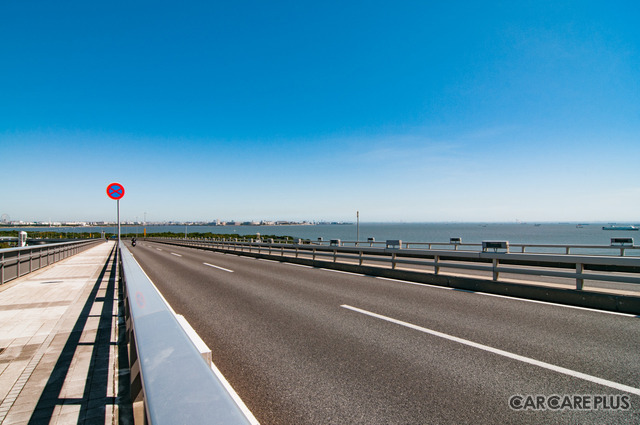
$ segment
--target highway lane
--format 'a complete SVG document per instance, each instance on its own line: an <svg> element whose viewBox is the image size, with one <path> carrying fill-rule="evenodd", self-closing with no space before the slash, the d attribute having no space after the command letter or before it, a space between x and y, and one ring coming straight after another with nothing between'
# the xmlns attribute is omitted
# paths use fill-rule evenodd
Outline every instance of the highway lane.
<svg viewBox="0 0 640 425"><path fill-rule="evenodd" d="M174 309L185 316L212 350L214 361L262 424L505 423L574 422L639 423L640 402L640 333L639 318L400 282L140 241L131 251ZM522 411L509 409L509 399L515 395L630 395L631 409L587 411L573 410ZM536 365L526 360L545 362Z"/></svg>

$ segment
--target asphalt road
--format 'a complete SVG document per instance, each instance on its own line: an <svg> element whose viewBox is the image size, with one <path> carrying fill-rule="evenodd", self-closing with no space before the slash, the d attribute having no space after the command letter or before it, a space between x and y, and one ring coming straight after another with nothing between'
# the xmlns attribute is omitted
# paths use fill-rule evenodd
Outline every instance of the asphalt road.
<svg viewBox="0 0 640 425"><path fill-rule="evenodd" d="M422 285L140 241L131 252L177 313L183 314L212 350L213 360L262 424L455 424L536 423L640 423L640 318L631 316Z"/></svg>

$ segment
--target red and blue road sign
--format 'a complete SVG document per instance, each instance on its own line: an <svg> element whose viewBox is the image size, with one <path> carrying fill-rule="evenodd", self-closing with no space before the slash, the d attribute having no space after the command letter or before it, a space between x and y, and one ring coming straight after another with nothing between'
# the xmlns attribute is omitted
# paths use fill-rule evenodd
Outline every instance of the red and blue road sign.
<svg viewBox="0 0 640 425"><path fill-rule="evenodd" d="M117 200L121 199L124 195L125 191L123 186L121 184L117 183L111 183L107 188L107 195L112 199Z"/></svg>

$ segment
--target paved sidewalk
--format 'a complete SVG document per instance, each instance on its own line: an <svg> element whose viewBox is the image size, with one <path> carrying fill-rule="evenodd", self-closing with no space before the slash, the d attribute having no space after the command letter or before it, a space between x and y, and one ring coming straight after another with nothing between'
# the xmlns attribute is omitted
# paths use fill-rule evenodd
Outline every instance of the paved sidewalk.
<svg viewBox="0 0 640 425"><path fill-rule="evenodd" d="M0 287L0 424L132 424L128 390L129 384L127 355L123 325L119 326L119 312L122 308L118 301L117 265L115 261L115 242L102 243L83 252L6 284Z"/></svg>

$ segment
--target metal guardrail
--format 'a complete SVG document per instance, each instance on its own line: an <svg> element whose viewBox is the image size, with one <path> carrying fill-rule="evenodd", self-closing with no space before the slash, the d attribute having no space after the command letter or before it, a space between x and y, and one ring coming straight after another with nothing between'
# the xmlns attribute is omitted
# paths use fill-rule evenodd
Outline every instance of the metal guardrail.
<svg viewBox="0 0 640 425"><path fill-rule="evenodd" d="M213 372L210 365L206 363L170 308L124 244L119 244L121 278L125 286L126 300L127 331L130 346L131 382L132 401L144 403L144 422L154 425L193 424L256 424L255 420L248 418L221 381Z"/></svg>
<svg viewBox="0 0 640 425"><path fill-rule="evenodd" d="M611 238L611 245L579 244L536 244L508 243L507 252L566 255L602 255L608 253L605 255L625 256L631 252L633 256L640 257L640 245L633 245L633 239L628 239L626 243L621 243ZM482 252L484 242L476 243L463 242L460 238L450 238L450 242L420 242L392 241L400 244L401 249L421 249L428 250L437 249L444 250ZM373 247L386 248L389 241L375 241L374 237L364 241L344 241L336 239L328 240L319 237L317 241L304 240L300 239L293 240L296 244L322 246L365 247ZM190 239L195 240L225 242L232 242L253 243L257 242L277 244L292 244L292 239L264 239L258 240L240 237L231 239L212 239L208 238Z"/></svg>
<svg viewBox="0 0 640 425"><path fill-rule="evenodd" d="M506 273L525 276L538 276L573 279L577 290L582 290L585 280L595 281L640 284L640 257L595 256L583 255L464 251L458 250L403 249L393 248L329 246L308 244L297 244L181 239L156 238L152 240L189 246L206 247L215 249L299 258L304 255L312 260L323 259L333 262L339 261L357 263L357 265L387 263L393 270L403 265L412 266L430 267L435 275L441 274L443 268L451 269L490 272L493 281L499 281L501 273Z"/></svg>
<svg viewBox="0 0 640 425"><path fill-rule="evenodd" d="M7 282L69 257L85 250L93 245L102 241L100 238L95 240L85 240L15 248L10 248L0 249L0 284Z"/></svg>
<svg viewBox="0 0 640 425"><path fill-rule="evenodd" d="M610 252L614 255L624 256L628 251L639 252L635 255L640 255L640 246L631 244L617 244L612 241L611 245L571 244L533 244L509 243L508 252L518 252L523 253L528 252L558 254L558 255L565 254L566 255L575 254L579 251L588 255L589 251ZM483 243L464 243L458 238L451 238L451 242L403 242L403 248L410 249L434 249L455 250L482 251L483 247ZM342 246L352 246L356 247L363 246L376 247L374 246L385 247L386 241L343 241ZM312 243L322 245L326 244L325 240Z"/></svg>

